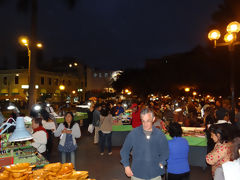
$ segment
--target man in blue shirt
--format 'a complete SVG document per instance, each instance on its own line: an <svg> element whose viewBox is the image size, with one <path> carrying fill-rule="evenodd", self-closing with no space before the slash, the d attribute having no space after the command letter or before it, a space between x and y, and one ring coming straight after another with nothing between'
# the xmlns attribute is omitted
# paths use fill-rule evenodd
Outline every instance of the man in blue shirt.
<svg viewBox="0 0 240 180"><path fill-rule="evenodd" d="M118 116L123 113L124 113L124 108L122 107L120 102L119 102L116 107L115 115Z"/></svg>
<svg viewBox="0 0 240 180"><path fill-rule="evenodd" d="M154 118L155 120L154 114L149 108L141 110L140 116L142 121L142 125L134 129L130 132L126 138L120 153L122 159L121 162L125 168L125 172L128 177L131 177L132 180L145 180L143 179L152 180L161 180L161 177L164 173L164 165L166 165L166 161L168 158L169 152L167 139L162 131L158 129L153 126ZM130 151L132 151L132 166L130 167L129 159Z"/></svg>

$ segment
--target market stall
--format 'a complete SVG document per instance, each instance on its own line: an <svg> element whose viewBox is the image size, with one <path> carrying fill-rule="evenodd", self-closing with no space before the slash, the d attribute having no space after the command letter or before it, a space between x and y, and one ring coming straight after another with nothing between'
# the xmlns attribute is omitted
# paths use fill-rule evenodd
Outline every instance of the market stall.
<svg viewBox="0 0 240 180"><path fill-rule="evenodd" d="M44 165L48 164L48 161L40 154L39 154L35 148L31 146L31 142L30 141L18 142L11 142L13 143L8 142L9 134L5 134L7 133L1 135L1 142L0 151L1 155L0 162L0 166L5 166L13 164L22 163L29 163L39 168L39 167L43 167Z"/></svg>

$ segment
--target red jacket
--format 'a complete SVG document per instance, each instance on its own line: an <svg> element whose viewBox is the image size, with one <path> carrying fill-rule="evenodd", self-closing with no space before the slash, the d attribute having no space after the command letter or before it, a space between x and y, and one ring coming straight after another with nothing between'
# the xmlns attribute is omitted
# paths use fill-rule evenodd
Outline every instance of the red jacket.
<svg viewBox="0 0 240 180"><path fill-rule="evenodd" d="M135 128L141 125L142 125L142 123L140 117L140 110L139 108L136 112L132 112L132 127Z"/></svg>

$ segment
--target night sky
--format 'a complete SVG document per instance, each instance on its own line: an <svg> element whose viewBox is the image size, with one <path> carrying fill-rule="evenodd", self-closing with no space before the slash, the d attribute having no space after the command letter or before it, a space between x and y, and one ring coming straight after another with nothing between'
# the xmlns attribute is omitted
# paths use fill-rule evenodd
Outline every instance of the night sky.
<svg viewBox="0 0 240 180"><path fill-rule="evenodd" d="M107 69L121 69L130 67L139 68L143 67L145 59L154 58L160 58L165 55L181 52L189 51L199 44L204 45L207 40L208 27L211 23L211 15L224 0L78 0L74 9L70 10L64 1L56 0L39 0L38 25L38 39L44 43L44 60L48 61L55 57L78 57L89 66ZM15 64L16 58L16 50L21 48L18 43L18 36L23 34L28 35L30 31L30 13L25 14L17 11L16 6L17 0L9 0L0 5L0 58L1 62L4 57L8 59L8 66L11 67Z"/></svg>

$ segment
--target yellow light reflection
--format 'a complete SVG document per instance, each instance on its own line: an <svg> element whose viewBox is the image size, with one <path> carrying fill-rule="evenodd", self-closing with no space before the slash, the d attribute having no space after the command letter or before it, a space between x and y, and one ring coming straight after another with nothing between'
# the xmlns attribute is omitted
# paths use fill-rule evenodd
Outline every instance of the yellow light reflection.
<svg viewBox="0 0 240 180"><path fill-rule="evenodd" d="M37 45L35 45L39 48L42 48L43 47L42 43L37 43Z"/></svg>
<svg viewBox="0 0 240 180"><path fill-rule="evenodd" d="M190 87L189 89L188 87L184 89L186 91L184 92L189 92L190 91Z"/></svg>
<svg viewBox="0 0 240 180"><path fill-rule="evenodd" d="M60 85L59 88L61 90L65 90L65 86L64 85Z"/></svg>
<svg viewBox="0 0 240 180"><path fill-rule="evenodd" d="M28 37L24 36L20 36L19 38L19 42L21 45L28 46L29 42L29 41Z"/></svg>

